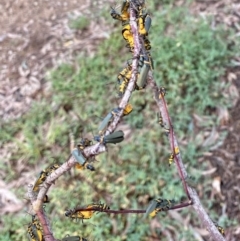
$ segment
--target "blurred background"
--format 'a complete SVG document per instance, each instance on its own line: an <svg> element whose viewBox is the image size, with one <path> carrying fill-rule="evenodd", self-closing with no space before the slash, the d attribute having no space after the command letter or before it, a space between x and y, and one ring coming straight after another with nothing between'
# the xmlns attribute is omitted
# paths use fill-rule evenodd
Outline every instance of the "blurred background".
<svg viewBox="0 0 240 241"><path fill-rule="evenodd" d="M78 0L58 1L2 0L0 4L0 51L0 210L0 241L12 240L17 241L27 240L27 225L31 220L32 209L26 194L28 184L33 184L43 169L54 163L64 163L69 156L71 138L78 142L82 136L92 139L102 118L113 108L117 106L117 76L131 56L121 35L121 23L111 18L110 13L111 7L120 9L121 1L98 1ZM212 219L225 229L226 240L240 240L240 194L239 184L240 162L239 134L240 126L240 107L239 103L240 73L239 41L240 31L240 5L238 0L207 1L167 0L149 1L145 2L152 20L149 36L154 64L154 78L159 86L164 86L167 90L166 98L183 160L188 172L196 181L196 189L203 204ZM74 170L59 178L48 193L50 201L45 208L55 237L61 239L68 234L82 236L90 240L151 240L174 241L211 240L192 207L160 213L153 219L134 214L120 215L100 213L83 222L73 222L64 215L66 209L82 206L95 202L105 203L112 209L145 209L153 198L173 199L179 202L186 200L175 165L169 167L168 160L171 151L166 137L157 122L157 108L149 87L143 91L134 91L130 101L134 109L131 114L123 118L118 128L125 132L125 141L116 145L108 145L108 152L96 157L95 172Z"/></svg>

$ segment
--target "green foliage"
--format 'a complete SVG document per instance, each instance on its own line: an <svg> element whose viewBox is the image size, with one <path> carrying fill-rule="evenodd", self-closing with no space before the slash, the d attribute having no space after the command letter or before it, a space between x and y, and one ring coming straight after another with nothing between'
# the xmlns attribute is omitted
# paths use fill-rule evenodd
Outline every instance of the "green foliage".
<svg viewBox="0 0 240 241"><path fill-rule="evenodd" d="M7 124L0 123L1 134L0 137L0 145L1 145L8 142L12 140L13 136L17 133L20 128L21 122L17 121L12 121Z"/></svg>
<svg viewBox="0 0 240 241"><path fill-rule="evenodd" d="M3 221L4 219L4 226L1 231L0 241L9 240L14 240L18 241L27 240L27 231L26 233L28 223L31 222L31 216L23 212L23 213L19 215L14 214L9 215L5 215Z"/></svg>
<svg viewBox="0 0 240 241"><path fill-rule="evenodd" d="M154 49L158 47L159 51L153 51L153 57L155 65L155 69L154 74L159 84L164 86L170 92L167 96L167 101L171 103L170 110L174 114L175 122L179 122L177 128L183 131L187 130L190 122L192 113L204 114L209 108L213 108L217 105L225 105L224 98L221 98L222 87L217 81L221 75L222 75L232 53L228 48L226 41L227 37L230 33L220 28L213 30L207 21L194 18L188 14L185 9L178 9L177 13L170 10L163 15L160 13L156 13L156 16L159 21L152 26L152 31L160 34L151 37ZM184 14L186 17L180 20ZM176 24L171 24L176 21Z"/></svg>
<svg viewBox="0 0 240 241"><path fill-rule="evenodd" d="M150 226L151 218L134 215L109 215L101 212L87 221L75 223L65 217L64 213L66 209L101 201L108 204L112 209L127 208L145 209L151 199L162 197L169 199L182 200L185 196L174 164L169 168L168 163L170 149L163 131L157 124L155 103L147 89L145 92L134 92L130 102L135 110L128 116L123 118L122 122L131 130L131 135L123 142L115 146L109 144L109 152L97 157L98 161L94 163L96 169L94 173L87 171L72 171L59 179L49 193L50 203L46 207L46 212L50 217L54 233L58 239L68 234L87 237L91 240L149 240L152 233ZM27 115L20 120L12 122L11 127L3 124L0 140L1 146L12 140L18 132L23 138L14 140L18 149L13 151L11 163L23 157L25 165L37 168L40 172L54 157L57 162L63 163L69 155L69 132L73 132L75 140L79 139L82 133L97 134L97 127L102 118L113 108L117 106L117 86L115 85L117 74L132 55L123 47L126 43L121 37L121 25L108 39L101 43L95 56L91 58L82 54L72 63L62 64L48 74L48 79L52 84L52 98L35 104ZM152 54L155 66L154 77L160 85L166 87L167 91L166 99L169 105L175 132L180 140L185 140L186 146L179 146L185 161L189 166L196 166L198 158L204 150L200 145L196 146L196 137L189 135L192 130L192 114L207 115L213 124L215 120L209 109L219 105L226 105L221 95L223 86L219 84L219 77L224 73L224 69L232 53L228 48L228 37L232 33L220 28L212 30L208 21L190 15L186 7L173 7L173 1L166 0L160 11L156 11L152 13L153 22L149 37L152 44ZM177 230L174 235L177 240L194 240L192 230L184 230L179 223L174 220L166 213L159 213L157 217L162 226L155 230L161 240L165 240L163 229ZM3 240L24 240L26 228L22 217L12 217L8 216L3 218L5 227L2 233ZM82 29L87 28L88 24L85 18L79 18L70 23L71 28ZM14 177L15 171L8 168L10 179ZM183 219L189 214L188 209L182 212ZM193 224L197 218L192 214ZM36 177L32 178L31 183L35 181ZM151 6L152 12L155 7Z"/></svg>
<svg viewBox="0 0 240 241"><path fill-rule="evenodd" d="M84 17L79 17L72 19L71 18L69 24L70 28L78 30L82 30L86 29L89 25L90 22L88 17L86 17L82 16Z"/></svg>

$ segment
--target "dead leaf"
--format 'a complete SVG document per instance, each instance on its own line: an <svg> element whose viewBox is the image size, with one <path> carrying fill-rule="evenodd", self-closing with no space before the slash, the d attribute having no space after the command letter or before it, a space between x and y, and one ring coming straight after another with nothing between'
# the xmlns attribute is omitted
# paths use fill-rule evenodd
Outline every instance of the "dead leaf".
<svg viewBox="0 0 240 241"><path fill-rule="evenodd" d="M218 122L219 122L221 126L226 125L230 124L229 123L229 120L230 118L228 109L225 107L219 107L218 110Z"/></svg>
<svg viewBox="0 0 240 241"><path fill-rule="evenodd" d="M217 190L217 194L218 192L221 196L221 177L219 176L215 177L213 180L212 185L215 190L216 192Z"/></svg>
<svg viewBox="0 0 240 241"><path fill-rule="evenodd" d="M237 75L234 73L230 72L229 74L228 72L227 78L229 82L233 82L232 81L237 79Z"/></svg>

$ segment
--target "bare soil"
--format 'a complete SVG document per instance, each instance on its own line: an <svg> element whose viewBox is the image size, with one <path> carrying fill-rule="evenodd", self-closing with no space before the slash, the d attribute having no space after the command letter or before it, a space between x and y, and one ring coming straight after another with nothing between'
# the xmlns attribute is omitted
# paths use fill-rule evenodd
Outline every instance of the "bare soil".
<svg viewBox="0 0 240 241"><path fill-rule="evenodd" d="M16 0L3 0L0 4L1 15L0 16L0 24L1 28L0 37L0 79L1 83L0 88L0 118L3 120L15 119L19 117L28 110L33 100L48 96L49 92L49 88L48 84L44 79L47 70L63 62L70 62L77 53L84 52L91 56L98 45L98 42L109 36L108 24L104 24L104 19L99 16L98 13L106 2L102 1L78 0L62 1L44 0L46 1ZM81 30L74 30L69 27L69 20L80 16L89 17L89 23L88 28Z"/></svg>

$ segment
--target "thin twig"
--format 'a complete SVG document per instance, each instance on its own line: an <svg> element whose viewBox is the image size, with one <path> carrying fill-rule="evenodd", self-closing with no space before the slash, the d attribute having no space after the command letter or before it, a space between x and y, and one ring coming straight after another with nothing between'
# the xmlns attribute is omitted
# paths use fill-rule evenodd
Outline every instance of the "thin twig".
<svg viewBox="0 0 240 241"><path fill-rule="evenodd" d="M181 157L180 152L177 155L178 158L176 160L178 171L183 183L185 182L186 187L188 191L189 196L192 201L193 205L192 205L196 212L199 217L200 220L209 232L210 236L216 241L224 241L225 239L220 233L207 213L202 205L200 200L196 192L192 187L188 186L184 179L188 176ZM163 98L159 98L159 89L156 84L156 83L153 78L152 74L150 71L148 78L149 76L149 82L151 87L154 94L154 98L156 102L163 119L163 122L169 123L168 113L167 112L165 107L164 106L163 102ZM172 134L167 136L169 136L169 142L171 147L173 142L174 146L174 147L178 147L178 145L176 137L174 133L173 131Z"/></svg>
<svg viewBox="0 0 240 241"><path fill-rule="evenodd" d="M79 211L93 211L109 213L118 214L138 213L146 213L147 210L137 209L139 210L128 209L120 210L102 209L100 206L99 208L97 207L90 208L86 207L79 207L74 209L74 211L78 212ZM182 203L175 205L174 205L170 207L166 210L165 209L161 211L166 211L170 210L179 209L192 205L192 203L188 201L189 202Z"/></svg>
<svg viewBox="0 0 240 241"><path fill-rule="evenodd" d="M164 95L160 90L160 94L158 91L158 98L159 98L162 105L161 109L161 113L164 113L167 118L167 120L169 128L169 140L171 148L171 150L174 156L175 162L178 168L177 169L183 185L183 187L187 196L190 201L191 199L185 179L188 177L186 176L184 176L182 169L180 166L180 162L178 156L180 156L180 149L177 154L175 150L175 146L176 147L179 149L175 136L172 123L171 120L168 110L167 104L164 97ZM157 96L154 97L157 99Z"/></svg>

